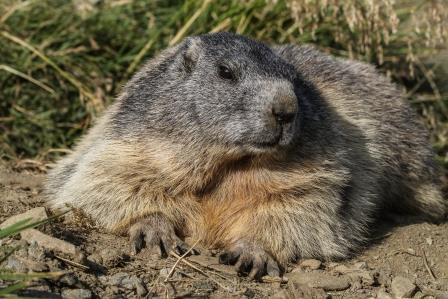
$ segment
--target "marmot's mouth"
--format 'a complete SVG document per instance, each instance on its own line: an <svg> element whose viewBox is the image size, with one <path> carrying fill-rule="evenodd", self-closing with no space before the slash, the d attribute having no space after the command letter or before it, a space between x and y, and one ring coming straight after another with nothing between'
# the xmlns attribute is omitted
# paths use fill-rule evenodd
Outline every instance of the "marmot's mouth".
<svg viewBox="0 0 448 299"><path fill-rule="evenodd" d="M282 130L275 138L269 141L264 141L255 143L256 146L262 148L269 148L274 147L278 145L282 137Z"/></svg>

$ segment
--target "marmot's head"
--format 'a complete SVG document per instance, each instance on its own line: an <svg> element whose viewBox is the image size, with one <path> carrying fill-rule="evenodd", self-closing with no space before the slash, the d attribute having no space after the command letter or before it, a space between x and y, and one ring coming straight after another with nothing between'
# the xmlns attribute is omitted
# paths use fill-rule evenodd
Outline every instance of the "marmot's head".
<svg viewBox="0 0 448 299"><path fill-rule="evenodd" d="M186 38L180 45L166 50L158 57L148 63L128 84L122 97L119 110L114 119L117 130L123 134L130 134L141 137L143 135L169 139L174 142L191 142L205 146L215 144L249 153L257 153L270 152L287 147L294 142L299 127L300 99L298 88L295 82L297 75L294 67L283 60L264 44L241 36L228 33L217 33Z"/></svg>

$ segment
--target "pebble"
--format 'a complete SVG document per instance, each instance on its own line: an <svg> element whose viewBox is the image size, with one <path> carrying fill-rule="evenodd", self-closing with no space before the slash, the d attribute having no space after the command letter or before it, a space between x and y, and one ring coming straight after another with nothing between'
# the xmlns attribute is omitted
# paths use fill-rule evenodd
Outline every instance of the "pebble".
<svg viewBox="0 0 448 299"><path fill-rule="evenodd" d="M350 282L348 277L344 276L333 276L318 272L311 272L307 273L293 272L294 273L289 273L288 278L291 283L296 283L300 285L305 285L309 287L316 288L321 288L327 291L335 291L344 290L350 287Z"/></svg>
<svg viewBox="0 0 448 299"><path fill-rule="evenodd" d="M29 229L21 232L21 237L31 243L35 242L40 246L48 249L57 251L72 255L73 256L78 256L79 252L76 247L76 246L70 243L53 237L45 234L35 229Z"/></svg>
<svg viewBox="0 0 448 299"><path fill-rule="evenodd" d="M147 293L147 291L143 284L141 279L134 275L130 276L129 274L123 272L119 272L111 276L104 276L100 277L100 281L105 284L113 286L122 287L130 290L134 290L135 289L139 294Z"/></svg>
<svg viewBox="0 0 448 299"><path fill-rule="evenodd" d="M29 245L27 254L33 259L37 261L41 261L41 262L45 261L46 254L47 254L43 248L39 246L38 245L36 242L31 242L30 247Z"/></svg>
<svg viewBox="0 0 448 299"><path fill-rule="evenodd" d="M100 253L94 253L90 255L87 258L87 260L95 264L97 264L102 265L103 264L103 260L101 255L98 254Z"/></svg>
<svg viewBox="0 0 448 299"><path fill-rule="evenodd" d="M310 269L311 270L316 270L320 268L322 264L321 261L314 259L305 259L307 260L303 260L300 265L301 267Z"/></svg>
<svg viewBox="0 0 448 299"><path fill-rule="evenodd" d="M392 293L395 297L402 298L408 298L412 297L416 290L416 285L406 278L401 276L398 276L392 279L391 288Z"/></svg>
<svg viewBox="0 0 448 299"><path fill-rule="evenodd" d="M23 273L25 273L29 271L37 272L41 272L48 271L48 267L45 263L41 262L34 261L19 257L14 256L10 256L7 261L5 267L12 270Z"/></svg>
<svg viewBox="0 0 448 299"><path fill-rule="evenodd" d="M64 275L58 280L62 283L68 286L74 286L78 281L76 277L73 273L68 273Z"/></svg>
<svg viewBox="0 0 448 299"><path fill-rule="evenodd" d="M105 248L105 249L100 250L97 254L99 258L98 260L102 262L98 263L104 265L102 266L111 267L115 267L119 265L124 261L125 261L127 257L123 251L118 249L109 248Z"/></svg>
<svg viewBox="0 0 448 299"><path fill-rule="evenodd" d="M67 299L88 299L92 298L92 293L90 290L86 289L67 289L62 292L62 298Z"/></svg>
<svg viewBox="0 0 448 299"><path fill-rule="evenodd" d="M160 271L160 275L162 278L166 278L170 272L171 270L171 268L162 268ZM174 271L172 274L171 278L181 278L182 276L178 271Z"/></svg>

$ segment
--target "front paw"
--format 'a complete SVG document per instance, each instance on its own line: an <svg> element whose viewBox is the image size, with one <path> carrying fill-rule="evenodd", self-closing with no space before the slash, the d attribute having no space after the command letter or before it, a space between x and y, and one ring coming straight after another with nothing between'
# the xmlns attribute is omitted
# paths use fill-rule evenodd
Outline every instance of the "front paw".
<svg viewBox="0 0 448 299"><path fill-rule="evenodd" d="M159 254L162 258L166 258L169 255L170 251L174 251L179 254L183 254L189 250L189 246L176 235L174 227L170 220L167 217L160 213L154 213L139 221L132 225L129 230L129 235L132 248L131 249L132 253L136 254L146 247L148 249L152 252ZM198 254L196 250L192 249L191 253Z"/></svg>
<svg viewBox="0 0 448 299"><path fill-rule="evenodd" d="M262 247L254 242L239 241L219 256L219 263L235 265L236 270L240 273L249 273L248 277L251 279L260 279L263 275L267 274L274 277L278 277L280 274L280 268L278 264L271 255L266 252Z"/></svg>

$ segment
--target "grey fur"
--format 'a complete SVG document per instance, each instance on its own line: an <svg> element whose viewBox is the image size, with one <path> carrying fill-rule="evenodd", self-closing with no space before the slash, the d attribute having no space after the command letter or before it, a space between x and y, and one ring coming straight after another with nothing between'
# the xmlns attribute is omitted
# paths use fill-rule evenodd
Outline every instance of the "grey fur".
<svg viewBox="0 0 448 299"><path fill-rule="evenodd" d="M227 32L186 38L181 44L165 51L142 68L125 87L123 93L71 155L63 159L49 175L47 190L52 207L72 206L81 209L100 225L117 232L146 230L146 236L159 235L174 229L179 237L190 235L202 239L203 243L233 252L245 252L245 261L251 260L261 268L274 258L280 265L299 257L316 257L331 259L345 257L367 239L370 224L383 206L411 211L439 220L446 212L446 202L440 194L437 169L425 130L408 104L401 97L397 88L371 66L358 62L334 58L307 46L270 46ZM160 213L168 219L158 223L171 223L168 229L147 226ZM228 78L221 76L223 65L232 71ZM262 273L254 268L251 277ZM251 257L246 252L259 252Z"/></svg>

